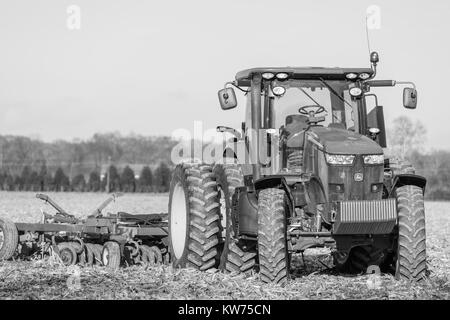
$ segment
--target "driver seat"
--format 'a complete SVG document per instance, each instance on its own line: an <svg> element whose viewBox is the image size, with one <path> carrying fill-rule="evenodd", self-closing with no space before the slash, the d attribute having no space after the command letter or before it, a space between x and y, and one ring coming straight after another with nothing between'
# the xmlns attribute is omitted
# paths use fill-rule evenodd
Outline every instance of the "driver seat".
<svg viewBox="0 0 450 320"><path fill-rule="evenodd" d="M289 148L298 148L302 149L304 140L304 133L308 126L307 122L309 117L299 114L291 115L286 117L286 124L285 128L287 135L287 141L286 146Z"/></svg>
<svg viewBox="0 0 450 320"><path fill-rule="evenodd" d="M304 142L305 132L308 126L307 122L309 117L303 115L297 114L286 116L286 121L285 130L287 135L286 144L286 163L287 169L295 171L301 170L303 161L303 146Z"/></svg>
<svg viewBox="0 0 450 320"><path fill-rule="evenodd" d="M289 115L286 117L285 124L285 128L288 134L289 135L293 133L297 133L301 131L306 129L308 126L307 122L308 118L308 117L303 115L297 114L293 114L295 115Z"/></svg>

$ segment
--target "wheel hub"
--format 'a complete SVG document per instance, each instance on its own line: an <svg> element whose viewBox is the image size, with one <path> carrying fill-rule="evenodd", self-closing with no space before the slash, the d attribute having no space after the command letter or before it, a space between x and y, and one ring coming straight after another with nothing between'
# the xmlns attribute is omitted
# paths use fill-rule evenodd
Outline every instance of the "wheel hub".
<svg viewBox="0 0 450 320"><path fill-rule="evenodd" d="M109 253L107 249L105 249L104 251L103 249L102 258L103 265L108 265L109 259Z"/></svg>
<svg viewBox="0 0 450 320"><path fill-rule="evenodd" d="M60 257L65 266L71 264L73 258L71 253L70 250L65 249L61 251L60 252Z"/></svg>
<svg viewBox="0 0 450 320"><path fill-rule="evenodd" d="M174 254L177 259L181 258L183 254L186 242L187 224L187 213L186 198L184 189L181 183L177 183L173 190L171 206L170 228L171 228L170 236Z"/></svg>

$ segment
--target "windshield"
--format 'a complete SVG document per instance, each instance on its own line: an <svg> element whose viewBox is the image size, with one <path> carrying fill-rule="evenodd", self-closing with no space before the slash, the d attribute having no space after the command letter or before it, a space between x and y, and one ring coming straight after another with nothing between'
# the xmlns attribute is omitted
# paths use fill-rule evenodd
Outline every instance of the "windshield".
<svg viewBox="0 0 450 320"><path fill-rule="evenodd" d="M293 122L302 122L306 121L307 117L299 114L299 108L306 106L317 105L324 107L325 111L317 115L317 117L325 117L325 121L318 125L340 128L354 131L358 129L357 108L357 103L351 99L349 92L349 83L345 81L300 80L292 80L287 82L273 82L271 87L282 86L287 90L282 97L275 97L273 109L273 118L272 122L278 128L289 125Z"/></svg>

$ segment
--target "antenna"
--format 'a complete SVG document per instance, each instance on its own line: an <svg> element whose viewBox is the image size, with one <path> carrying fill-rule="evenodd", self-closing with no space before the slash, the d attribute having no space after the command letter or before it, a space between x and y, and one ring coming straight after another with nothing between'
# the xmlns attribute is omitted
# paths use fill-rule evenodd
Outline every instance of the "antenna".
<svg viewBox="0 0 450 320"><path fill-rule="evenodd" d="M366 36L367 43L369 55L370 55L372 51L371 52L370 39L368 24L368 15L366 14L365 22Z"/></svg>

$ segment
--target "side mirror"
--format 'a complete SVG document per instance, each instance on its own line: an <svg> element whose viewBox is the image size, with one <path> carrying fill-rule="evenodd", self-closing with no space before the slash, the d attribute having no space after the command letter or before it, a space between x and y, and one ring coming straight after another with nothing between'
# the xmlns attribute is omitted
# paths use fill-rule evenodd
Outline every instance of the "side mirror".
<svg viewBox="0 0 450 320"><path fill-rule="evenodd" d="M413 88L405 88L403 92L403 104L405 108L412 109L416 109L417 105L417 90Z"/></svg>
<svg viewBox="0 0 450 320"><path fill-rule="evenodd" d="M229 110L235 108L237 105L237 101L235 93L233 88L224 88L218 92L219 101L222 109L225 110Z"/></svg>

